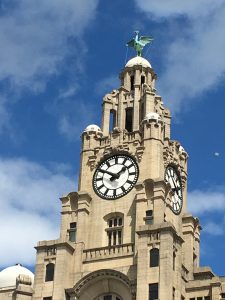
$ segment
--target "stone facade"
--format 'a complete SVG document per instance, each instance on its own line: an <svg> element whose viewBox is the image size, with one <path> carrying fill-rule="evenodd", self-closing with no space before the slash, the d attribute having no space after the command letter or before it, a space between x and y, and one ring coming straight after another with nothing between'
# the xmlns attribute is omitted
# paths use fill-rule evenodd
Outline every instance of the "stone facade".
<svg viewBox="0 0 225 300"><path fill-rule="evenodd" d="M225 298L225 279L214 275L209 267L199 267L199 259L200 225L198 219L187 212L187 163L188 155L179 142L170 138L171 115L168 109L164 107L161 97L156 93L155 85L156 75L149 62L140 58L129 61L120 74L121 86L104 97L102 109L102 129L94 125L88 126L82 135L82 145L78 192L72 192L62 198L62 213L60 235L59 239L39 242L36 248L37 253L33 300L60 300L64 299L95 300L151 300L155 299L166 300L217 300ZM103 199L93 190L93 177L98 166L112 155L127 155L135 160L139 169L138 180L130 191L122 197L115 199ZM172 186L171 182L164 178L168 165L172 167L178 176L182 189L182 206L174 212L172 208L175 193L180 193L179 189ZM117 180L111 175L109 184Z"/></svg>

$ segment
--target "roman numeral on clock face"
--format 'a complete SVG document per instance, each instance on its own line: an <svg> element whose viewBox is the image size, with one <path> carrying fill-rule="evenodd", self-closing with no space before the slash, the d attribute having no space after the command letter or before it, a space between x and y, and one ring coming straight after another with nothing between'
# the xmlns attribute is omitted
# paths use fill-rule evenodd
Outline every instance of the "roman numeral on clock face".
<svg viewBox="0 0 225 300"><path fill-rule="evenodd" d="M128 155L119 154L110 157L101 162L95 171L93 178L93 189L97 195L104 199L116 199L126 195L126 194L132 190L138 179L139 169L135 159Z"/></svg>

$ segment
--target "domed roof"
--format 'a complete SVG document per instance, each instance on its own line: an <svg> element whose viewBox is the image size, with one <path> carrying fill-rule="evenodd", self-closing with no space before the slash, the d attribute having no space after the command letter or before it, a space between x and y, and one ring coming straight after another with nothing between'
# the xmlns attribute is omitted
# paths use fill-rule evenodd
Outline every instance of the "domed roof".
<svg viewBox="0 0 225 300"><path fill-rule="evenodd" d="M16 279L20 274L28 276L31 278L33 284L34 276L34 275L31 271L24 267L19 264L16 264L18 265L8 267L4 269L0 272L0 288L14 286L16 286Z"/></svg>
<svg viewBox="0 0 225 300"><path fill-rule="evenodd" d="M88 125L84 131L87 132L93 131L96 132L101 132L101 131L100 127L94 124L90 124L92 125Z"/></svg>
<svg viewBox="0 0 225 300"><path fill-rule="evenodd" d="M151 69L151 63L150 65L149 61L144 58L140 56L137 56L131 59L126 63L125 67L133 67L135 65L142 65L144 67L150 67Z"/></svg>

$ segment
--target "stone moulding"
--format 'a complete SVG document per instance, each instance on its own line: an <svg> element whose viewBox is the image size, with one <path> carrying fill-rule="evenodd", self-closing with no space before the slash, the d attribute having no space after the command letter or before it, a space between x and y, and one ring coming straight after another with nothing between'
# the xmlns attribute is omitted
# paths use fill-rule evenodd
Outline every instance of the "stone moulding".
<svg viewBox="0 0 225 300"><path fill-rule="evenodd" d="M73 295L74 299L79 299L79 297L83 291L87 288L92 281L95 281L103 279L114 279L119 281L123 283L130 291L132 296L132 300L135 299L135 293L136 287L135 283L130 281L128 277L124 274L118 271L110 269L100 269L102 270L95 271L88 274L78 281L72 289L65 290L68 294Z"/></svg>

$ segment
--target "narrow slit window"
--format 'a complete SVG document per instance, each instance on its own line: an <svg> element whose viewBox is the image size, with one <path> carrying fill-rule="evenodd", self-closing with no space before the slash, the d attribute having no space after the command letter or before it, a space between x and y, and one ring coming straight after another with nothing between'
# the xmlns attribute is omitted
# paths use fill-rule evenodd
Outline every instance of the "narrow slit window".
<svg viewBox="0 0 225 300"><path fill-rule="evenodd" d="M71 224L70 222L69 237L69 241L74 242L76 242L76 234L77 226L76 222L72 222Z"/></svg>
<svg viewBox="0 0 225 300"><path fill-rule="evenodd" d="M130 108L126 109L126 119L125 128L128 132L132 132L133 124L133 108Z"/></svg>
<svg viewBox="0 0 225 300"><path fill-rule="evenodd" d="M109 131L112 132L114 127L116 126L116 111L112 109L111 111L110 109L110 122Z"/></svg>
<svg viewBox="0 0 225 300"><path fill-rule="evenodd" d="M131 91L135 90L134 89L134 78L133 74L130 78Z"/></svg>
<svg viewBox="0 0 225 300"><path fill-rule="evenodd" d="M142 86L145 82L145 76L141 76L141 84Z"/></svg>

